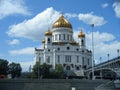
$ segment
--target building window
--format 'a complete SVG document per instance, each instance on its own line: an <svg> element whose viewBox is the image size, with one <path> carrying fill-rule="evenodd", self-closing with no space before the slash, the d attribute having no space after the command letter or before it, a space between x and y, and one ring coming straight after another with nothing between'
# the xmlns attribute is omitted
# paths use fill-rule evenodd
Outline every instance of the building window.
<svg viewBox="0 0 120 90"><path fill-rule="evenodd" d="M50 52L50 49L47 50Z"/></svg>
<svg viewBox="0 0 120 90"><path fill-rule="evenodd" d="M88 60L88 66L89 64L89 58Z"/></svg>
<svg viewBox="0 0 120 90"><path fill-rule="evenodd" d="M63 34L63 40L65 40L65 34Z"/></svg>
<svg viewBox="0 0 120 90"><path fill-rule="evenodd" d="M77 63L79 63L79 56L75 57L77 58Z"/></svg>
<svg viewBox="0 0 120 90"><path fill-rule="evenodd" d="M80 70L79 65L78 67L77 65L76 70Z"/></svg>
<svg viewBox="0 0 120 90"><path fill-rule="evenodd" d="M67 47L67 50L71 49L69 48L71 47Z"/></svg>
<svg viewBox="0 0 120 90"><path fill-rule="evenodd" d="M58 51L60 51L60 48L57 48Z"/></svg>
<svg viewBox="0 0 120 90"><path fill-rule="evenodd" d="M67 35L67 40L69 40L69 35Z"/></svg>
<svg viewBox="0 0 120 90"><path fill-rule="evenodd" d="M50 38L48 38L48 43L50 43Z"/></svg>
<svg viewBox="0 0 120 90"><path fill-rule="evenodd" d="M82 38L81 43L81 45L84 46L84 40Z"/></svg>
<svg viewBox="0 0 120 90"><path fill-rule="evenodd" d="M40 65L41 61L41 57L39 57L39 60L38 62Z"/></svg>
<svg viewBox="0 0 120 90"><path fill-rule="evenodd" d="M84 65L84 57L82 57L82 65Z"/></svg>
<svg viewBox="0 0 120 90"><path fill-rule="evenodd" d="M59 40L61 40L61 34L59 34Z"/></svg>
<svg viewBox="0 0 120 90"><path fill-rule="evenodd" d="M71 62L71 56L65 56L65 62Z"/></svg>
<svg viewBox="0 0 120 90"><path fill-rule="evenodd" d="M47 63L50 63L50 56L48 56L47 59Z"/></svg>
<svg viewBox="0 0 120 90"><path fill-rule="evenodd" d="M57 40L57 35L55 35L55 40Z"/></svg>
<svg viewBox="0 0 120 90"><path fill-rule="evenodd" d="M60 55L58 55L58 63L60 63Z"/></svg>
<svg viewBox="0 0 120 90"><path fill-rule="evenodd" d="M78 47L76 50L77 51L79 51Z"/></svg>

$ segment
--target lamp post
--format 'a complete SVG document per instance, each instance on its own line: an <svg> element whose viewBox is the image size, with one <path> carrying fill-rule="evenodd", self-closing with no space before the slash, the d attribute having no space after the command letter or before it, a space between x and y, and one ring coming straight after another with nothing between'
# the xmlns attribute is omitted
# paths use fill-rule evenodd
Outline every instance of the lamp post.
<svg viewBox="0 0 120 90"><path fill-rule="evenodd" d="M119 49L117 49L118 56L119 58Z"/></svg>
<svg viewBox="0 0 120 90"><path fill-rule="evenodd" d="M38 81L40 78L40 66L39 68L40 64L40 59L39 57L38 66Z"/></svg>
<svg viewBox="0 0 120 90"><path fill-rule="evenodd" d="M110 68L109 65L110 67L109 63L110 65L109 60L109 55L110 57L109 53L107 54L108 58L108 68Z"/></svg>
<svg viewBox="0 0 120 90"><path fill-rule="evenodd" d="M101 72L100 74L102 80L102 69L102 67L100 72ZM102 57L100 57L100 65L102 62Z"/></svg>
<svg viewBox="0 0 120 90"><path fill-rule="evenodd" d="M94 24L91 24L92 30L92 80L96 79L94 77L94 37L93 32Z"/></svg>

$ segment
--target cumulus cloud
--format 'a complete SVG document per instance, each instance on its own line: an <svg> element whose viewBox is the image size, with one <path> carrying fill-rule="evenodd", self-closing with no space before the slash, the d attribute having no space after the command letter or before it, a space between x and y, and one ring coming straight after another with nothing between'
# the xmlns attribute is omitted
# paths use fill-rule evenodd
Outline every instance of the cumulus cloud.
<svg viewBox="0 0 120 90"><path fill-rule="evenodd" d="M8 43L11 45L15 45L20 43L21 42L17 39L14 39Z"/></svg>
<svg viewBox="0 0 120 90"><path fill-rule="evenodd" d="M74 13L73 14L69 13L65 13L64 17L65 15L68 19L78 17L78 15Z"/></svg>
<svg viewBox="0 0 120 90"><path fill-rule="evenodd" d="M40 37L43 36L45 31L47 31L48 27L52 27L51 26L60 15L59 12L58 12L51 7L49 8L48 8L31 19L27 20L24 21L18 24L15 24L9 27L9 31L6 33L10 36L15 37L22 37L34 40L40 40Z"/></svg>
<svg viewBox="0 0 120 90"><path fill-rule="evenodd" d="M91 25L89 24L94 24L96 26L100 26L105 24L106 22L104 18L105 17L93 15L93 13L91 13L81 14L83 13L79 14L78 18L79 16L79 20L83 21L85 23Z"/></svg>
<svg viewBox="0 0 120 90"><path fill-rule="evenodd" d="M34 47L29 47L25 48L16 50L12 50L8 52L12 55L33 55L34 53Z"/></svg>
<svg viewBox="0 0 120 90"><path fill-rule="evenodd" d="M103 9L104 8L108 7L109 4L107 3L105 3L101 5Z"/></svg>
<svg viewBox="0 0 120 90"><path fill-rule="evenodd" d="M114 11L117 17L120 18L120 2L114 2L113 5Z"/></svg>
<svg viewBox="0 0 120 90"><path fill-rule="evenodd" d="M95 61L96 63L100 63L100 57L102 57L102 62L107 60L108 59L107 55L109 52L110 56L110 60L111 59L117 56L117 49L119 49L120 48L119 45L120 47L120 42L116 40L116 37L112 34L105 32L101 33L98 31L94 32L93 31L94 39L94 51ZM86 38L86 45L89 50L92 50L92 33L88 32L85 32ZM76 40L77 42L78 38L77 40L77 36L79 32L80 31L75 31L74 33L74 37ZM83 30L84 32L84 29Z"/></svg>
<svg viewBox="0 0 120 90"><path fill-rule="evenodd" d="M0 3L0 19L1 19L7 16L15 14L29 15L30 15L30 13L25 5L23 0L1 0Z"/></svg>

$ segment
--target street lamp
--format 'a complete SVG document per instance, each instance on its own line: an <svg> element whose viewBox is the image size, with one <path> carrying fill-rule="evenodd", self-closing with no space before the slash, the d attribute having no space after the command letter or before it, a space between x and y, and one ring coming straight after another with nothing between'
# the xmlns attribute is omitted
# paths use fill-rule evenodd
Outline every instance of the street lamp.
<svg viewBox="0 0 120 90"><path fill-rule="evenodd" d="M100 74L102 80L102 67L100 73ZM100 65L102 62L102 57L100 57Z"/></svg>
<svg viewBox="0 0 120 90"><path fill-rule="evenodd" d="M102 62L102 57L100 57L100 65Z"/></svg>
<svg viewBox="0 0 120 90"><path fill-rule="evenodd" d="M118 56L119 58L119 49L117 49Z"/></svg>
<svg viewBox="0 0 120 90"><path fill-rule="evenodd" d="M39 68L40 64L40 59L39 57L38 64L38 81L40 78L40 66Z"/></svg>
<svg viewBox="0 0 120 90"><path fill-rule="evenodd" d="M94 35L93 34L94 24L91 24L92 30L92 80L96 79L94 77Z"/></svg>
<svg viewBox="0 0 120 90"><path fill-rule="evenodd" d="M107 54L108 58L108 68L110 68L109 65L110 67L109 63L110 65L109 60L109 55L110 57L109 53Z"/></svg>

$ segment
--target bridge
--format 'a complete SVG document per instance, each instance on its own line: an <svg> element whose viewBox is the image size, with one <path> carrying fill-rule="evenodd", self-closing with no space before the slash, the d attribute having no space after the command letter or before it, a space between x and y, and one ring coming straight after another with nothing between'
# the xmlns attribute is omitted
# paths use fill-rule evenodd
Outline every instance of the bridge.
<svg viewBox="0 0 120 90"><path fill-rule="evenodd" d="M120 56L117 57L102 63L98 64L94 66L94 76L98 78L113 78L117 76L120 76ZM92 68L92 67L85 70L85 74L88 78L92 78Z"/></svg>

